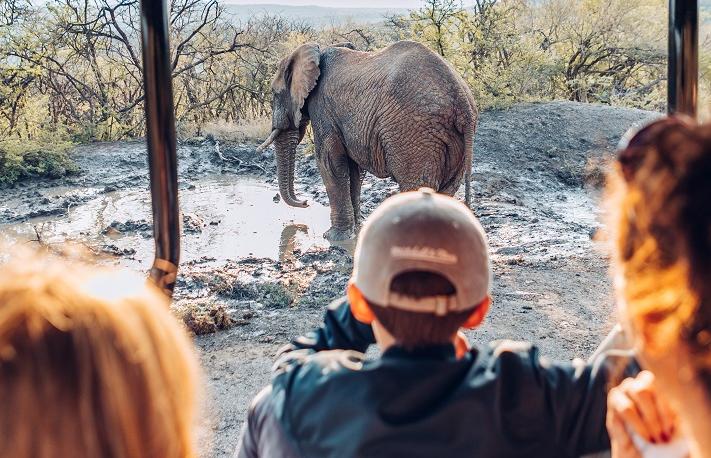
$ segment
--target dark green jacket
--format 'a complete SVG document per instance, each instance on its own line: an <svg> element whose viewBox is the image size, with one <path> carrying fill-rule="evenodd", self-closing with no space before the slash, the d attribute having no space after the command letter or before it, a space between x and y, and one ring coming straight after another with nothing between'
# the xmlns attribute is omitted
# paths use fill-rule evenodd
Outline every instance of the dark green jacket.
<svg viewBox="0 0 711 458"><path fill-rule="evenodd" d="M238 453L244 457L289 456L300 457L438 457L459 456L486 457L575 457L609 448L605 422L608 375L612 366L631 364L628 359L614 364L615 358L604 354L591 363L578 362L559 364L546 360L531 344L508 342L473 349L464 358L456 359L453 346L430 347L415 351L393 347L376 360L365 360L362 353L374 340L370 327L357 323L344 299L330 305L321 328L293 342L277 364L273 383L253 402Z"/></svg>

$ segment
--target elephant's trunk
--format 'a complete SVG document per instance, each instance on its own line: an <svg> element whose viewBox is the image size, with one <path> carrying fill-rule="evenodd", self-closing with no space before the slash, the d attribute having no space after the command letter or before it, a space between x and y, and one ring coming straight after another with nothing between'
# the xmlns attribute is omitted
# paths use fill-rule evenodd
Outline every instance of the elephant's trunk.
<svg viewBox="0 0 711 458"><path fill-rule="evenodd" d="M295 207L304 207L308 206L306 201L297 199L294 188L294 174L296 154L296 149L299 142L299 130L289 130L281 133L275 140L278 182L279 186L280 194L286 204Z"/></svg>

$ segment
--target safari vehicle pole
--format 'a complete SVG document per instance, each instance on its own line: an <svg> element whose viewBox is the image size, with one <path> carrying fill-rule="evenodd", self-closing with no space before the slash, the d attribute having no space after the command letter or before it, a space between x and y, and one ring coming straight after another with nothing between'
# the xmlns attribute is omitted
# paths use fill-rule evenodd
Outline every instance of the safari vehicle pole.
<svg viewBox="0 0 711 458"><path fill-rule="evenodd" d="M170 56L167 4L165 0L141 0L143 66L146 122L147 127L146 134L149 161L155 246L155 256L150 275L152 280L171 298L174 289L180 257L180 215L178 193L175 118L172 88L172 68Z"/></svg>
<svg viewBox="0 0 711 458"><path fill-rule="evenodd" d="M698 31L699 27L698 10L698 0L669 0L669 19L668 78L668 113L682 113L696 118L697 110L698 84Z"/></svg>

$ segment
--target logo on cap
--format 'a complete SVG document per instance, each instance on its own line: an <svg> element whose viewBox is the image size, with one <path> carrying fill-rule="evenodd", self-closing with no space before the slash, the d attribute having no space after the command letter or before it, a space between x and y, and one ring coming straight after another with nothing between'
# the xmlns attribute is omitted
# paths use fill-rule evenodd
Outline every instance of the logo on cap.
<svg viewBox="0 0 711 458"><path fill-rule="evenodd" d="M458 263L458 256L441 248L421 247L407 247L393 246L390 251L392 257L396 259L403 259L417 261L422 261L435 263L452 265Z"/></svg>

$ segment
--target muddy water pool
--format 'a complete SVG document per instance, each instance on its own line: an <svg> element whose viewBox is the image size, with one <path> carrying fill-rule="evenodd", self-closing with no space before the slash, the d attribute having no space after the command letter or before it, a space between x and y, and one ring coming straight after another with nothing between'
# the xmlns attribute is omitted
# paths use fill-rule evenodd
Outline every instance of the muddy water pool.
<svg viewBox="0 0 711 458"><path fill-rule="evenodd" d="M248 257L284 260L298 250L304 251L315 246L328 247L328 242L321 236L329 227L329 208L312 201L306 209L289 207L277 198L277 192L273 187L253 178L216 175L200 178L181 190L180 201L183 218L182 261L220 262ZM7 245L30 243L39 239L45 244L80 243L95 251L111 254L123 265L136 268L150 265L153 253L150 194L148 190L135 188L106 192L99 189L80 189L65 187L41 189L42 198L53 199L64 197L71 193L84 195L85 202L66 209L64 214L36 217L20 222L0 224L0 243Z"/></svg>

